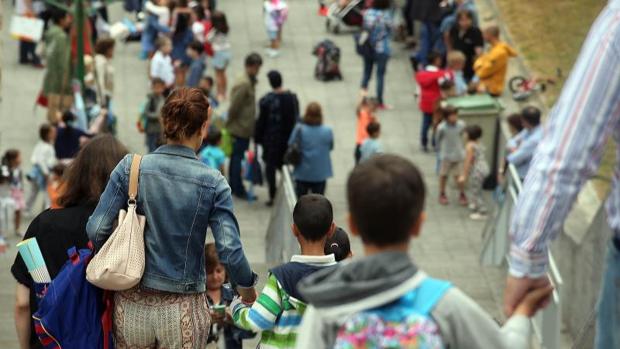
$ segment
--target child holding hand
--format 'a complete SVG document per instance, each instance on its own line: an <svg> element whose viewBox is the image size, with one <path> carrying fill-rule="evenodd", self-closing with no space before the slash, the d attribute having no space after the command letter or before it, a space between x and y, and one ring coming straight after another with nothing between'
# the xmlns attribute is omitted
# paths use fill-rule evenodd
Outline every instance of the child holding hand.
<svg viewBox="0 0 620 349"><path fill-rule="evenodd" d="M212 320L211 328L209 335L208 343L217 343L223 333L226 349L242 349L242 340L252 338L256 335L251 332L240 329L234 326L230 309L230 305L236 294L230 283L228 283L225 267L220 263L214 243L208 243L205 247L205 262L207 277L206 285L207 291L207 300Z"/></svg>

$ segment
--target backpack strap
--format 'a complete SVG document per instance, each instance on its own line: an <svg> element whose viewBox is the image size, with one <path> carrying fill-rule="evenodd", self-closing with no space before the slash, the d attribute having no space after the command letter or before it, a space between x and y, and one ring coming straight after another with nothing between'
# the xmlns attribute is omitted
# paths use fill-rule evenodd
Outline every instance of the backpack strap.
<svg viewBox="0 0 620 349"><path fill-rule="evenodd" d="M129 188L128 193L129 199L129 203L135 203L138 192L138 182L140 165L142 156L134 153L132 161L130 171Z"/></svg>
<svg viewBox="0 0 620 349"><path fill-rule="evenodd" d="M425 315L429 314L440 300L444 297L445 293L453 286L450 282L426 277L420 284L416 290L416 294L414 307L418 313Z"/></svg>

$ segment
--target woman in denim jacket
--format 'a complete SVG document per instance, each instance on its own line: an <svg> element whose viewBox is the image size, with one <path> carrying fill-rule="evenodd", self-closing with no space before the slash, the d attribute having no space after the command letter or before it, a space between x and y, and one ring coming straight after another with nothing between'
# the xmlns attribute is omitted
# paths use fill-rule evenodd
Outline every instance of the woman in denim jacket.
<svg viewBox="0 0 620 349"><path fill-rule="evenodd" d="M144 234L146 258L145 270L140 285L132 289L115 293L114 332L117 347L173 347L204 348L208 337L210 321L205 292L205 261L204 246L208 227L213 233L218 254L244 301L253 302L255 298L256 275L252 271L242 249L238 224L234 215L230 188L225 179L218 171L210 169L197 159L195 153L208 131L210 110L207 97L197 88L181 88L173 92L162 109L161 116L167 144L160 147L154 152L143 157L140 168L137 202L138 213L146 215L146 225ZM119 210L127 206L129 174L132 156L128 155L120 162L113 172L97 207L87 223L87 234L98 250L111 235Z"/></svg>

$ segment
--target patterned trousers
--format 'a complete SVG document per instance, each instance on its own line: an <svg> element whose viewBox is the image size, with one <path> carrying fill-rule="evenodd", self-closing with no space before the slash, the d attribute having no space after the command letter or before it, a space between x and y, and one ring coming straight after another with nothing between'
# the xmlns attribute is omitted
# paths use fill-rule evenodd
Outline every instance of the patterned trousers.
<svg viewBox="0 0 620 349"><path fill-rule="evenodd" d="M193 294L189 295L159 292L141 289L138 287L130 290L115 293L114 300L114 333L116 348L121 349L144 349L148 348L185 349L202 349L206 347L211 321L207 304L206 293Z"/></svg>

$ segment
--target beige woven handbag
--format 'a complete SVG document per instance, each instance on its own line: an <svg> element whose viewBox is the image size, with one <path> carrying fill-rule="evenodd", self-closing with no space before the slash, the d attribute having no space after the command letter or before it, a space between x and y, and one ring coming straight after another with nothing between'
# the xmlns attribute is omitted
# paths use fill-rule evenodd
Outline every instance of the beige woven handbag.
<svg viewBox="0 0 620 349"><path fill-rule="evenodd" d="M144 232L145 222L145 217L137 214L136 209L138 189L138 183L141 155L134 154L130 172L128 209L119 211L118 226L103 246L95 255L88 265L86 273L87 280L94 285L105 290L121 291L129 289L137 285L141 280L145 266Z"/></svg>

